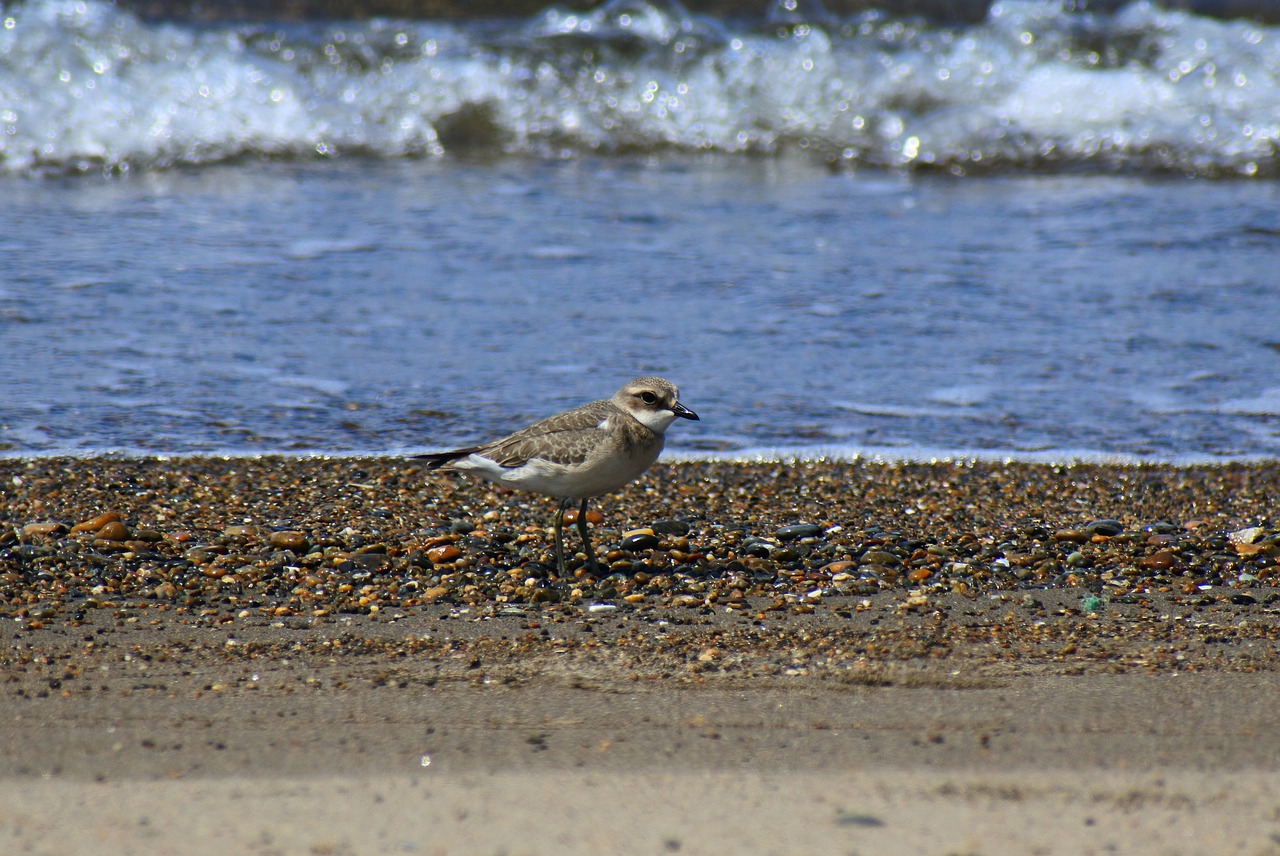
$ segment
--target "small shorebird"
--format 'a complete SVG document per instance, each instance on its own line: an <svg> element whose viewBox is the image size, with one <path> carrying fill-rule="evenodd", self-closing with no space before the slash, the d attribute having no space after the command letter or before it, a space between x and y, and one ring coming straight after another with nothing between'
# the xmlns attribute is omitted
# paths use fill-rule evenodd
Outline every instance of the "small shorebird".
<svg viewBox="0 0 1280 856"><path fill-rule="evenodd" d="M450 451L413 456L426 461L427 469L443 469L470 473L512 489L533 491L561 499L553 524L558 572L563 578L565 569L562 528L564 513L579 500L577 526L592 571L598 567L588 534L586 512L588 499L613 491L636 479L655 462L664 446L664 432L678 417L697 421L699 417L679 403L677 387L660 377L641 377L623 386L610 399L595 401L547 418L494 442Z"/></svg>

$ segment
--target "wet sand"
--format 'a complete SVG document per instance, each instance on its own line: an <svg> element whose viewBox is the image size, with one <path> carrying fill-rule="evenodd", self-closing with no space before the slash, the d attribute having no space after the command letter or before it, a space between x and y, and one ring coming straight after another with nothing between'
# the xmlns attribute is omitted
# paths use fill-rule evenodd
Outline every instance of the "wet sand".
<svg viewBox="0 0 1280 856"><path fill-rule="evenodd" d="M628 574L558 580L546 573L546 501L421 472L392 459L0 460L4 507L0 555L0 842L12 853L1241 853L1280 853L1280 751L1272 464L1194 468L829 464L666 465L600 506L599 553ZM690 528L639 554L619 549L629 530L677 519ZM82 523L114 510L129 537L115 542ZM303 533L294 551L271 546L276 532ZM777 533L797 524L820 532L788 540Z"/></svg>

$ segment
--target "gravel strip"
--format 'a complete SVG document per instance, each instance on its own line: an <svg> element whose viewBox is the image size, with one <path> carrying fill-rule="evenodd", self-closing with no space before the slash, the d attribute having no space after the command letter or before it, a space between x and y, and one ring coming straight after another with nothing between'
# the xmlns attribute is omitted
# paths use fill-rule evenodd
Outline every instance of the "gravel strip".
<svg viewBox="0 0 1280 856"><path fill-rule="evenodd" d="M1280 463L1182 467L950 462L928 464L683 462L659 466L630 487L593 504L593 534L606 575L587 576L582 555L571 558L569 579L556 578L549 529L552 501L422 469L397 458L53 458L0 460L0 611L11 662L29 662L40 648L83 649L93 635L68 635L67 628L152 627L166 633L134 643L139 656L164 655L188 628L222 628L218 656L363 654L391 662L435 657L429 680L518 680L532 670L560 669L577 681L654 678L755 680L805 675L856 683L910 681L916 668L966 662L965 677L1005 671L1252 670L1276 668L1280 529L1271 518ZM369 679L403 680L385 669ZM52 664L40 680L62 680Z"/></svg>

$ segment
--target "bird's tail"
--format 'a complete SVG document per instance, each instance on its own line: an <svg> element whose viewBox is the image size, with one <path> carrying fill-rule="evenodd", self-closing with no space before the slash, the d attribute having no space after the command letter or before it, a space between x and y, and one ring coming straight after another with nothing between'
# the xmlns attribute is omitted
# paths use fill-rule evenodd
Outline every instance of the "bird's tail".
<svg viewBox="0 0 1280 856"><path fill-rule="evenodd" d="M443 452L415 455L411 456L412 459L424 461L427 469L432 470L441 468L457 460L464 458L480 449L480 447L470 447Z"/></svg>

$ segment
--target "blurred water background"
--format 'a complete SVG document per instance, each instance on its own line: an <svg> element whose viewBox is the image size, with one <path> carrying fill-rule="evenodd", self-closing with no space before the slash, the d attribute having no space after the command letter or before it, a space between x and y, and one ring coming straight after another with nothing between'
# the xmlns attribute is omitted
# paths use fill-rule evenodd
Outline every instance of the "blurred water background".
<svg viewBox="0 0 1280 856"><path fill-rule="evenodd" d="M311 16L150 15L100 2L41 0L0 6L0 454L97 453L404 452L478 440L611 391L637 373L669 376L704 421L673 430L668 448L687 455L984 456L1227 460L1280 454L1280 155L1280 27L1264 14L1239 19L1153 4L1002 0L963 20L782 2L735 16L667 3L612 2L583 11L551 6L521 16L339 19Z"/></svg>

